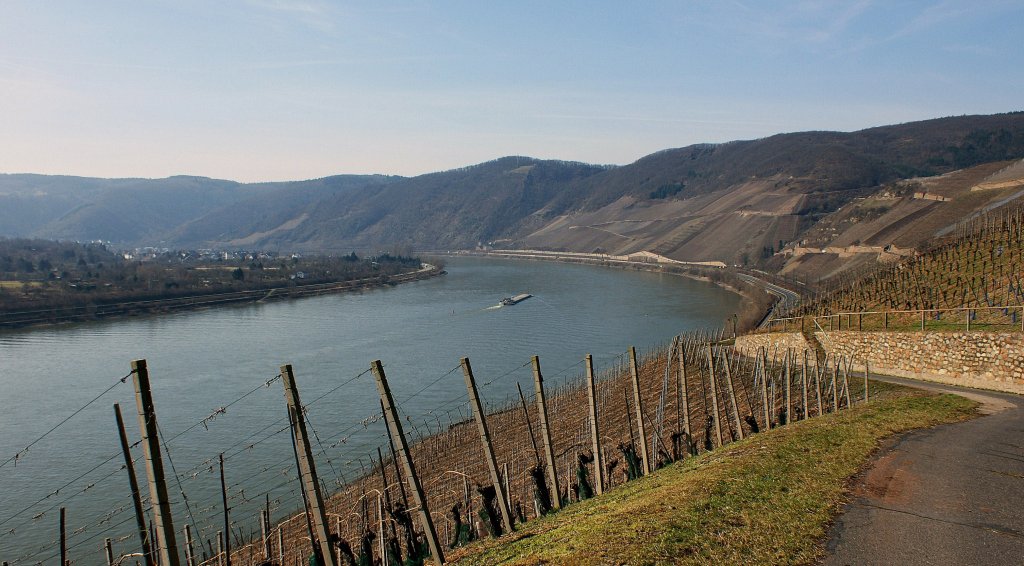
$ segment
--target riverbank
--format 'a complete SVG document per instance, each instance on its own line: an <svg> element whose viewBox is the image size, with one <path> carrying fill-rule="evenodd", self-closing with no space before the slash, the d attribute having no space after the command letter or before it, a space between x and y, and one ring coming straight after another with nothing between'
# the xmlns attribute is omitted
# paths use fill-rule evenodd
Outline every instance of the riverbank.
<svg viewBox="0 0 1024 566"><path fill-rule="evenodd" d="M286 285L268 288L222 293L200 294L162 299L126 301L98 302L91 304L8 312L0 313L0 329L33 326L43 326L101 320L119 317L147 315L208 308L233 304L260 302L297 298L372 288L426 279L445 273L440 267L425 263L419 270L386 276L377 276L346 281L300 285Z"/></svg>
<svg viewBox="0 0 1024 566"><path fill-rule="evenodd" d="M526 250L464 250L446 254L455 257L487 257L528 261L542 261L575 264L594 265L611 268L672 274L698 281L711 283L741 297L741 303L734 319L723 321L728 330L743 333L754 329L770 314L778 298L768 290L772 284L761 281L760 285L750 280L758 281L755 277L748 275L742 277L720 262L673 262L655 261L659 256L637 255L644 260L623 259L623 256L564 252L550 252Z"/></svg>

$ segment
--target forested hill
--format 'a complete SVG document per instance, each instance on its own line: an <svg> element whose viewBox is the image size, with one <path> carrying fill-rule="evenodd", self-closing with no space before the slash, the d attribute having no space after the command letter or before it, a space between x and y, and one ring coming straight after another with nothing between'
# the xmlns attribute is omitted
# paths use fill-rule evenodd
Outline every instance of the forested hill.
<svg viewBox="0 0 1024 566"><path fill-rule="evenodd" d="M246 184L195 177L114 180L30 175L0 175L0 236L103 240L123 245L212 246L337 250L362 249L406 245L421 249L455 249L487 245L627 253L646 250L683 260L761 261L762 250L800 240L815 225L848 202L878 192L903 179L935 176L980 164L1024 158L1024 112L1006 114L954 117L869 129L856 132L809 132L782 134L758 140L698 145L661 151L620 167L517 157L507 157L459 169L407 178L384 176L343 176L283 183Z"/></svg>

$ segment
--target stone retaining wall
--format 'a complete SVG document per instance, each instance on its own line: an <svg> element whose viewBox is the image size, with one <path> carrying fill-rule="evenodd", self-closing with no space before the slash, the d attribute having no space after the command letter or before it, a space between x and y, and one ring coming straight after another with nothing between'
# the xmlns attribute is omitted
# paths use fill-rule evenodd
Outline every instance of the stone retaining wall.
<svg viewBox="0 0 1024 566"><path fill-rule="evenodd" d="M875 332L836 331L827 333L817 332L815 336L829 354L853 357L853 367L859 371L863 369L865 359L869 362L871 370L890 375L1024 394L1024 333L952 332ZM802 335L795 333L772 333L737 337L737 348L746 353L755 352L761 346L782 351L790 347L801 351L809 348Z"/></svg>

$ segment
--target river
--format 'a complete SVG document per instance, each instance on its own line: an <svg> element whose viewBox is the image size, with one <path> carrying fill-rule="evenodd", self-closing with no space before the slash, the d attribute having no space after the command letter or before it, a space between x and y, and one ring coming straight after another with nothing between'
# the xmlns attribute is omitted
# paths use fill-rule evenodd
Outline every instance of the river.
<svg viewBox="0 0 1024 566"><path fill-rule="evenodd" d="M442 422L435 408L455 409L466 398L459 358L470 357L484 399L494 405L515 394L517 381L531 388L529 358L539 354L547 381L553 384L580 374L583 355L592 353L598 366L612 364L630 345L648 349L685 330L718 326L738 309L739 297L710 284L667 274L624 271L593 266L472 258L452 258L445 276L392 287L284 301L0 333L0 400L0 542L0 559L13 564L57 563L59 507L66 506L69 555L77 564L103 564L103 538L114 538L115 554L135 551L134 520L111 404L120 403L131 442L140 438L132 380L120 383L133 359L147 359L158 419L174 468L168 472L177 530L190 521L209 539L222 523L217 455L223 451L233 517L247 536L255 527L256 508L269 493L277 519L300 506L290 436L284 431L286 410L278 367L291 363L315 433L319 475L329 487L358 473L384 439L374 382L367 372L371 360L382 359L396 400L418 433ZM530 292L535 296L515 306L495 308L500 297ZM134 449L138 475L144 480L140 448Z"/></svg>

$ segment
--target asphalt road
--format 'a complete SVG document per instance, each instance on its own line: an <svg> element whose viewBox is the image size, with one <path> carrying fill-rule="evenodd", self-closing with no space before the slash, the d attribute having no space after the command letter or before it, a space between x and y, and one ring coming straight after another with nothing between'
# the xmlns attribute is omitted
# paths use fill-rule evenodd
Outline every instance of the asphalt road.
<svg viewBox="0 0 1024 566"><path fill-rule="evenodd" d="M954 392L979 401L986 416L962 423L942 426L901 435L885 446L869 469L851 486L853 496L832 528L823 565L897 564L901 566L925 565L1024 564L1024 397L893 378L884 378L894 382L927 389Z"/></svg>

